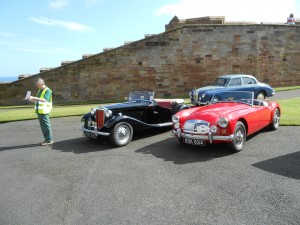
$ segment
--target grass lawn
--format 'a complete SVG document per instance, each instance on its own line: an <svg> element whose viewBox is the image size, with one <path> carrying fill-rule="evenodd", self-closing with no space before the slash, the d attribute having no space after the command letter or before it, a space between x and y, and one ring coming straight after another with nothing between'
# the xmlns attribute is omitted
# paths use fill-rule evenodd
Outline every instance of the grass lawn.
<svg viewBox="0 0 300 225"><path fill-rule="evenodd" d="M0 123L3 122L16 121L21 120L36 119L37 117L34 111L34 107L35 106L32 105L25 107L8 107L0 108ZM76 105L60 106L56 106L54 105L50 115L51 118L57 117L76 116L83 115L91 110L90 109L90 108L95 107L99 105L91 104L93 105Z"/></svg>
<svg viewBox="0 0 300 225"><path fill-rule="evenodd" d="M280 125L295 125L299 126L300 124L299 109L300 111L300 97L298 98L294 98L290 99L280 100L276 101L280 104L282 111L281 116Z"/></svg>

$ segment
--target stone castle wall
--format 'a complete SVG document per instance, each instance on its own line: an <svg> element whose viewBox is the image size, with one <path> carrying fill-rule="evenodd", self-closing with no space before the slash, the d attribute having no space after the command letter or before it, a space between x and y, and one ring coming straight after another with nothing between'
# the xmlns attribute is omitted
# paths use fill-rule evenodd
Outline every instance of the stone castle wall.
<svg viewBox="0 0 300 225"><path fill-rule="evenodd" d="M207 25L198 25L187 25L156 35L90 56L35 75L12 83L0 84L0 105L26 104L23 99L28 90L36 93L34 82L38 77L42 77L53 91L54 103L99 100L116 100L123 99L131 90L152 90L156 92L156 97L188 96L189 91L196 87L207 85L214 80L217 76L225 74L238 73L252 74L259 80L267 83L274 87L296 85L300 85L300 26L274 25L259 24L255 25L217 25L213 24Z"/></svg>

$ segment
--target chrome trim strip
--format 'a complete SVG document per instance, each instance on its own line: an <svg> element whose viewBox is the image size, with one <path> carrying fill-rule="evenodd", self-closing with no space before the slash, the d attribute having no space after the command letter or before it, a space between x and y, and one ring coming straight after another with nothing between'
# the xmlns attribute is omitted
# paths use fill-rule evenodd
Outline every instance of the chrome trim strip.
<svg viewBox="0 0 300 225"><path fill-rule="evenodd" d="M83 124L80 129L84 132L92 133L96 135L97 136L99 135L104 136L108 136L111 134L106 132L101 132L97 131L97 129L95 126L96 129L92 130L89 130L83 127L85 126Z"/></svg>
<svg viewBox="0 0 300 225"><path fill-rule="evenodd" d="M209 140L211 144L213 140L230 141L231 141L235 138L234 137L233 135L226 136L214 135L211 133L210 133L207 135L196 135L181 133L181 137L193 139L202 140Z"/></svg>
<svg viewBox="0 0 300 225"><path fill-rule="evenodd" d="M173 123L171 122L165 122L167 123L163 123L157 124L157 126L162 127L168 126L172 126Z"/></svg>
<svg viewBox="0 0 300 225"><path fill-rule="evenodd" d="M186 138L198 140L206 140L212 143L212 141L216 140L225 141L232 141L234 139L234 135L233 134L228 136L215 135L210 132L209 131L208 135L197 135L193 134L181 133L180 129L176 130L173 129L172 132L175 135L177 135L183 138Z"/></svg>
<svg viewBox="0 0 300 225"><path fill-rule="evenodd" d="M273 96L275 95L275 90L272 90L274 91L270 94Z"/></svg>

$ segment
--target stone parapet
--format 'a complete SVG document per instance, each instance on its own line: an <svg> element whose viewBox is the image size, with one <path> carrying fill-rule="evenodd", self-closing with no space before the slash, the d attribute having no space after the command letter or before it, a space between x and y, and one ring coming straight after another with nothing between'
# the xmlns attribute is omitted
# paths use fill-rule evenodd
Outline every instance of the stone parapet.
<svg viewBox="0 0 300 225"><path fill-rule="evenodd" d="M103 51L106 52L104 51L109 51L115 48L104 48Z"/></svg>
<svg viewBox="0 0 300 225"><path fill-rule="evenodd" d="M54 69L56 67L44 67L40 69L40 73Z"/></svg>
<svg viewBox="0 0 300 225"><path fill-rule="evenodd" d="M198 25L217 24L224 24L225 22L225 17L223 16L215 17L211 16L205 17L192 18L186 19L178 19L177 15L176 17L175 15L172 20L168 23L170 24L165 25L165 30L168 31L185 25L198 24Z"/></svg>
<svg viewBox="0 0 300 225"><path fill-rule="evenodd" d="M21 74L18 76L18 80L20 80L31 76L31 74Z"/></svg>
<svg viewBox="0 0 300 225"><path fill-rule="evenodd" d="M62 66L75 62L76 61L62 61L61 63L61 67Z"/></svg>
<svg viewBox="0 0 300 225"><path fill-rule="evenodd" d="M82 57L82 59L84 59L92 56L96 54L83 54Z"/></svg>

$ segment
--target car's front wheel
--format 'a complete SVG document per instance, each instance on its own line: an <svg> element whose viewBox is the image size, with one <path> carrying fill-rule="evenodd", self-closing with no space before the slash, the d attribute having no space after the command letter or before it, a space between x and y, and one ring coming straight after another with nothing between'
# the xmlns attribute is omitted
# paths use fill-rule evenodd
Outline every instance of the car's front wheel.
<svg viewBox="0 0 300 225"><path fill-rule="evenodd" d="M240 121L238 121L235 127L233 141L229 143L229 150L236 153L237 152L241 151L243 149L246 139L246 130L244 124Z"/></svg>
<svg viewBox="0 0 300 225"><path fill-rule="evenodd" d="M259 100L264 100L266 98L266 94L262 91L258 92L256 99L257 98Z"/></svg>
<svg viewBox="0 0 300 225"><path fill-rule="evenodd" d="M131 140L133 135L133 129L131 125L129 123L125 122L121 122L117 124L114 127L110 136L110 139L113 144L119 147L127 145Z"/></svg>
<svg viewBox="0 0 300 225"><path fill-rule="evenodd" d="M280 112L278 108L276 108L273 113L273 117L271 122L269 126L270 131L271 130L275 130L278 129L279 125L280 117Z"/></svg>

